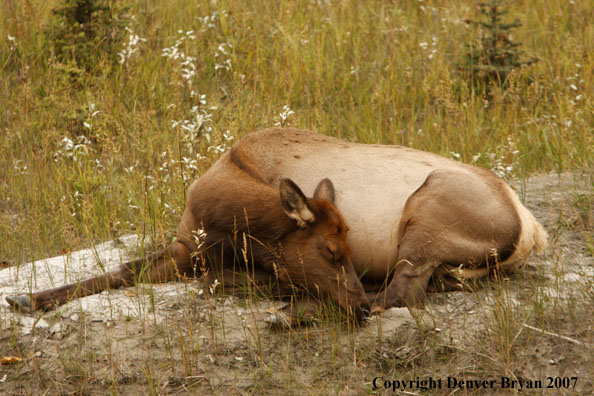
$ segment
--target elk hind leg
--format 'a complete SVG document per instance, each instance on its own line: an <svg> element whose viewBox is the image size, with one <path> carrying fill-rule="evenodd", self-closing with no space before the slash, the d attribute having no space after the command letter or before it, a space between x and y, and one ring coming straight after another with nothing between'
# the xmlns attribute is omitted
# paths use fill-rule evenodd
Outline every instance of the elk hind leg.
<svg viewBox="0 0 594 396"><path fill-rule="evenodd" d="M488 273L490 263L501 262L511 255L515 249L520 229L519 219L513 204L506 194L501 182L494 176L479 175L450 170L432 171L421 187L410 196L406 203L398 229L398 251L396 265L391 269L393 276L384 292L379 292L375 299L376 310L396 306L422 306L426 290L431 276L443 270L462 279L484 276Z"/></svg>

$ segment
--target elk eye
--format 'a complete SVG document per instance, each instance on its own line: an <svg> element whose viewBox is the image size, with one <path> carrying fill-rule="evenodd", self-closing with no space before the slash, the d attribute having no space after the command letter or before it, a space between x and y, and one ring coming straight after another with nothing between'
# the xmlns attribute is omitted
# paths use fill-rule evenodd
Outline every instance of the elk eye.
<svg viewBox="0 0 594 396"><path fill-rule="evenodd" d="M335 255L333 250L329 247L327 247L327 250L332 257L333 259Z"/></svg>

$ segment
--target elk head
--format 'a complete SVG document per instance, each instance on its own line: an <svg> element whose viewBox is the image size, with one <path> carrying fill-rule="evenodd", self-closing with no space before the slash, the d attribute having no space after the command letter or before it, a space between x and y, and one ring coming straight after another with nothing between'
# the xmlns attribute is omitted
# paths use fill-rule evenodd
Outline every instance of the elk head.
<svg viewBox="0 0 594 396"><path fill-rule="evenodd" d="M335 193L332 182L328 179L322 180L317 187L313 199L308 199L294 182L289 179L282 179L280 185L280 197L283 208L287 215L296 221L298 228L281 239L283 253L278 277L283 281L304 287L314 295L321 297L329 297L349 313L360 319L369 316L369 303L362 285L351 261L351 251L347 241L348 227L339 211L334 205Z"/></svg>

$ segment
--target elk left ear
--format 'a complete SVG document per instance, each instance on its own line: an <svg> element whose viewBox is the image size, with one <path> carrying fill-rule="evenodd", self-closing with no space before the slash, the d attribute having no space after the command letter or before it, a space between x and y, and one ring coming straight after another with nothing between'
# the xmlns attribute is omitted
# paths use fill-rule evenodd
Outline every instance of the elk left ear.
<svg viewBox="0 0 594 396"><path fill-rule="evenodd" d="M302 228L306 226L306 223L310 223L314 221L315 217L306 197L298 186L290 179L282 179L280 183L280 195L281 203L287 215L297 221L299 227Z"/></svg>
<svg viewBox="0 0 594 396"><path fill-rule="evenodd" d="M315 190L314 194L314 198L318 199L322 199L328 201L334 205L335 203L335 190L333 184L330 179L326 178L319 183Z"/></svg>

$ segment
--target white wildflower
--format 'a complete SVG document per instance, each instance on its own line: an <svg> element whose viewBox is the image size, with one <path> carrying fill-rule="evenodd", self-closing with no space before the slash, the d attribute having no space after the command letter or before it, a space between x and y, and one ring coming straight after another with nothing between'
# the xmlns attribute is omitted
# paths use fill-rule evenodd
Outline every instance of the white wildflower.
<svg viewBox="0 0 594 396"><path fill-rule="evenodd" d="M148 41L146 39L141 37L128 27L124 27L129 34L128 41L125 45L124 49L118 53L119 58L119 63L123 64L127 63L129 59L131 59L133 55L139 51L139 43Z"/></svg>
<svg viewBox="0 0 594 396"><path fill-rule="evenodd" d="M220 17L221 15L226 18L228 14L226 10L222 10L220 14L216 11L209 15L204 17L198 17L198 20L202 23L203 27L203 30L215 29L220 22Z"/></svg>
<svg viewBox="0 0 594 396"><path fill-rule="evenodd" d="M232 70L232 65L230 57L230 52L232 45L228 43L219 44L215 52L214 56L217 61L215 65L215 72L222 69L228 71Z"/></svg>
<svg viewBox="0 0 594 396"><path fill-rule="evenodd" d="M231 142L234 138L235 137L231 134L230 130L226 130L223 134L224 139L229 142L230 140Z"/></svg>
<svg viewBox="0 0 594 396"><path fill-rule="evenodd" d="M10 45L10 49L11 51L15 50L16 46L16 38L14 36L8 35L7 36L8 41L9 39Z"/></svg>
<svg viewBox="0 0 594 396"><path fill-rule="evenodd" d="M214 294L216 290L216 288L220 285L220 281L219 283L218 279L215 279L215 280L209 288L211 294Z"/></svg>
<svg viewBox="0 0 594 396"><path fill-rule="evenodd" d="M24 175L28 173L28 166L24 164L25 163L21 160L15 160L13 163L13 167L16 172L21 175Z"/></svg>
<svg viewBox="0 0 594 396"><path fill-rule="evenodd" d="M276 126L284 127L289 125L289 124L288 120L290 116L294 114L294 110L293 112L288 105L284 105L282 111L279 115L279 121L276 122L275 125Z"/></svg>
<svg viewBox="0 0 594 396"><path fill-rule="evenodd" d="M84 136L78 136L74 141L68 137L64 137L58 144L59 148L54 154L54 161L58 161L67 158L71 159L76 162L77 162L89 154L90 151L93 151L90 140Z"/></svg>
<svg viewBox="0 0 594 396"><path fill-rule="evenodd" d="M177 31L181 36L176 41L172 47L164 48L161 55L179 63L181 77L188 83L191 83L192 78L196 75L196 71L197 69L195 64L196 58L188 55L180 49L183 43L187 40L194 40L196 37L191 30L184 33L181 29Z"/></svg>

